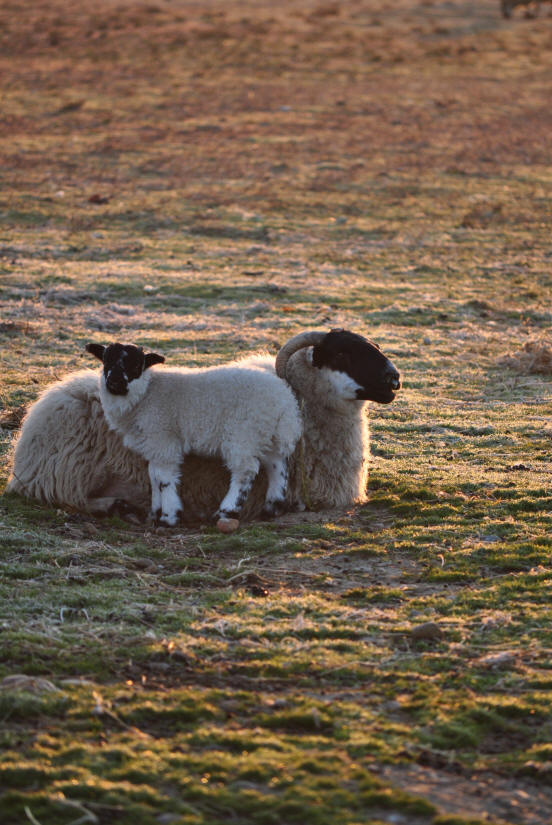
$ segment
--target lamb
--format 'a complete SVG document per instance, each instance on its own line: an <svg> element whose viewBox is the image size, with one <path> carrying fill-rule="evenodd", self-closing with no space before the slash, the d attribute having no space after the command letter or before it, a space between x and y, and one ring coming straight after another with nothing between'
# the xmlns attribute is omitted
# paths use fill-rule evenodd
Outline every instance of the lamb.
<svg viewBox="0 0 552 825"><path fill-rule="evenodd" d="M390 404L400 386L400 374L376 345L361 336L344 330L308 331L295 336L283 346L276 358L256 354L237 363L242 366L277 374L290 385L301 407L302 433L289 464L286 504L292 510L344 508L365 500L369 454L369 439L366 400ZM12 471L7 490L49 504L96 515L117 513L129 518L143 518L150 500L150 485L146 459L128 449L117 432L109 429L101 406L98 373L88 369L71 375L47 389L29 409L16 442L12 460ZM193 523L211 518L229 486L229 472L219 458L190 455L186 460L186 471L179 488L185 518ZM266 497L267 478L262 467L241 512L242 522L260 517Z"/></svg>
<svg viewBox="0 0 552 825"><path fill-rule="evenodd" d="M277 514L283 508L287 484L287 464L302 431L298 404L288 385L265 370L232 365L200 369L180 368L153 370L153 366L164 362L164 357L155 353L146 353L139 347L117 343L106 346L90 342L85 349L103 362L103 369L100 381L100 397L104 414L110 428L119 433L124 445L147 460L152 492L151 514L161 525L174 526L180 521L182 510L178 489L181 471L187 455L218 456L230 471L230 485L216 513L222 523L238 519L261 465L267 474L268 483L263 510L265 517Z"/></svg>

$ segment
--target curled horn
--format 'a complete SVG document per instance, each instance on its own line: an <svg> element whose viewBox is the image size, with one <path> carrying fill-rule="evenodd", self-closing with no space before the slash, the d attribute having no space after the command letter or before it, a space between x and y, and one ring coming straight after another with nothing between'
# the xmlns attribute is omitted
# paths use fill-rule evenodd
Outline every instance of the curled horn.
<svg viewBox="0 0 552 825"><path fill-rule="evenodd" d="M291 356L300 349L319 344L327 333L313 330L301 333L295 336L285 343L279 351L276 358L275 366L277 375L285 380L287 364Z"/></svg>

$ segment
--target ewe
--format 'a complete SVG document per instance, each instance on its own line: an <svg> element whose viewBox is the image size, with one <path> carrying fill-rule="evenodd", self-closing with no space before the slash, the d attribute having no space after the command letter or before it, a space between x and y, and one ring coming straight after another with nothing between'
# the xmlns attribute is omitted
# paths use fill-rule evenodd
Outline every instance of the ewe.
<svg viewBox="0 0 552 825"><path fill-rule="evenodd" d="M337 329L328 333L313 331L298 334L284 345L276 358L277 374L290 385L301 407L302 434L290 460L286 502L290 510L344 508L365 499L369 453L369 437L366 400L384 404L391 402L400 386L400 375L375 344L351 332ZM99 373L87 370L69 376L44 391L27 412L13 453L13 468L7 490L50 504L90 513L133 512L143 517L151 499L147 462L127 448L118 434L108 427L101 405ZM188 456L179 490L186 520L201 521L212 517L228 488L231 476L219 458ZM267 476L262 468L241 511L242 520L259 518L266 500ZM237 366L275 375L274 357L258 355L237 362Z"/></svg>
<svg viewBox="0 0 552 825"><path fill-rule="evenodd" d="M319 509L348 506L365 500L369 463L369 430L366 405L368 400L383 404L392 402L400 385L400 375L390 360L380 351L379 347L361 336L345 330L333 330L329 333L310 331L295 336L282 347L276 358L275 367L277 375L291 385L301 405L303 421L302 437L290 463L290 478L288 488L288 501L291 509Z"/></svg>

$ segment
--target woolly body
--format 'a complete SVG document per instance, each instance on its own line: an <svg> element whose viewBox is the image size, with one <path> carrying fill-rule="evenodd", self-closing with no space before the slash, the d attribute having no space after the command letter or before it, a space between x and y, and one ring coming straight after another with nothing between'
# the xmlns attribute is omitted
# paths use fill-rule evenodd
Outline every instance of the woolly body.
<svg viewBox="0 0 552 825"><path fill-rule="evenodd" d="M204 456L218 456L226 460L256 460L273 449L276 443L282 444L286 453L291 453L300 434L300 422L297 403L292 393L275 375L259 369L224 366L199 371L160 367L148 369L140 378L130 383L131 393L136 386L132 400L111 395L106 389L104 380L100 378L100 396L108 424L121 435L124 445L143 456L147 460L160 462L191 453Z"/></svg>
<svg viewBox="0 0 552 825"><path fill-rule="evenodd" d="M344 400L341 395L336 394L336 373L326 368L318 369L313 368L310 350L302 349L292 356L287 365L286 378L300 400L303 423L303 435L291 461L288 500L294 508L305 506L309 509L319 509L332 507L346 507L365 500L369 465L369 429L366 404L358 401Z"/></svg>
<svg viewBox="0 0 552 825"><path fill-rule="evenodd" d="M47 388L30 407L22 422L13 453L13 467L6 492L14 492L47 504L94 513L108 512L117 499L126 497L132 490L132 501L138 510L147 507L149 496L146 463L123 446L121 438L109 429L101 405L99 387L99 372L87 369L70 375Z"/></svg>
<svg viewBox="0 0 552 825"><path fill-rule="evenodd" d="M124 444L147 460L152 492L152 516L167 526L175 526L183 515L178 489L183 460L190 453L208 457L219 456L230 472L230 486L216 511L221 518L238 519L261 465L266 469L268 484L264 509L266 516L278 513L284 504L288 477L287 462L302 431L297 402L288 385L263 369L231 365L201 369L151 369L154 364L164 361L164 357L133 346L116 343L108 346L89 344L86 348L103 362L104 367L100 381L100 397L108 425L121 435Z"/></svg>

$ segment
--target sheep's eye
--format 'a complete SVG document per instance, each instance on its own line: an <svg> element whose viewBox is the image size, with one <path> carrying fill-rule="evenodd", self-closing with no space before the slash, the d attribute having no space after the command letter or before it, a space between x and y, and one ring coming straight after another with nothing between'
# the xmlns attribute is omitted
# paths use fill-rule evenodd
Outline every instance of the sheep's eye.
<svg viewBox="0 0 552 825"><path fill-rule="evenodd" d="M141 371L138 364L132 362L126 363L126 372L129 378L134 378L139 377Z"/></svg>
<svg viewBox="0 0 552 825"><path fill-rule="evenodd" d="M337 353L333 360L334 369L343 370L347 369L350 363L350 359L348 353L339 352L341 353Z"/></svg>

